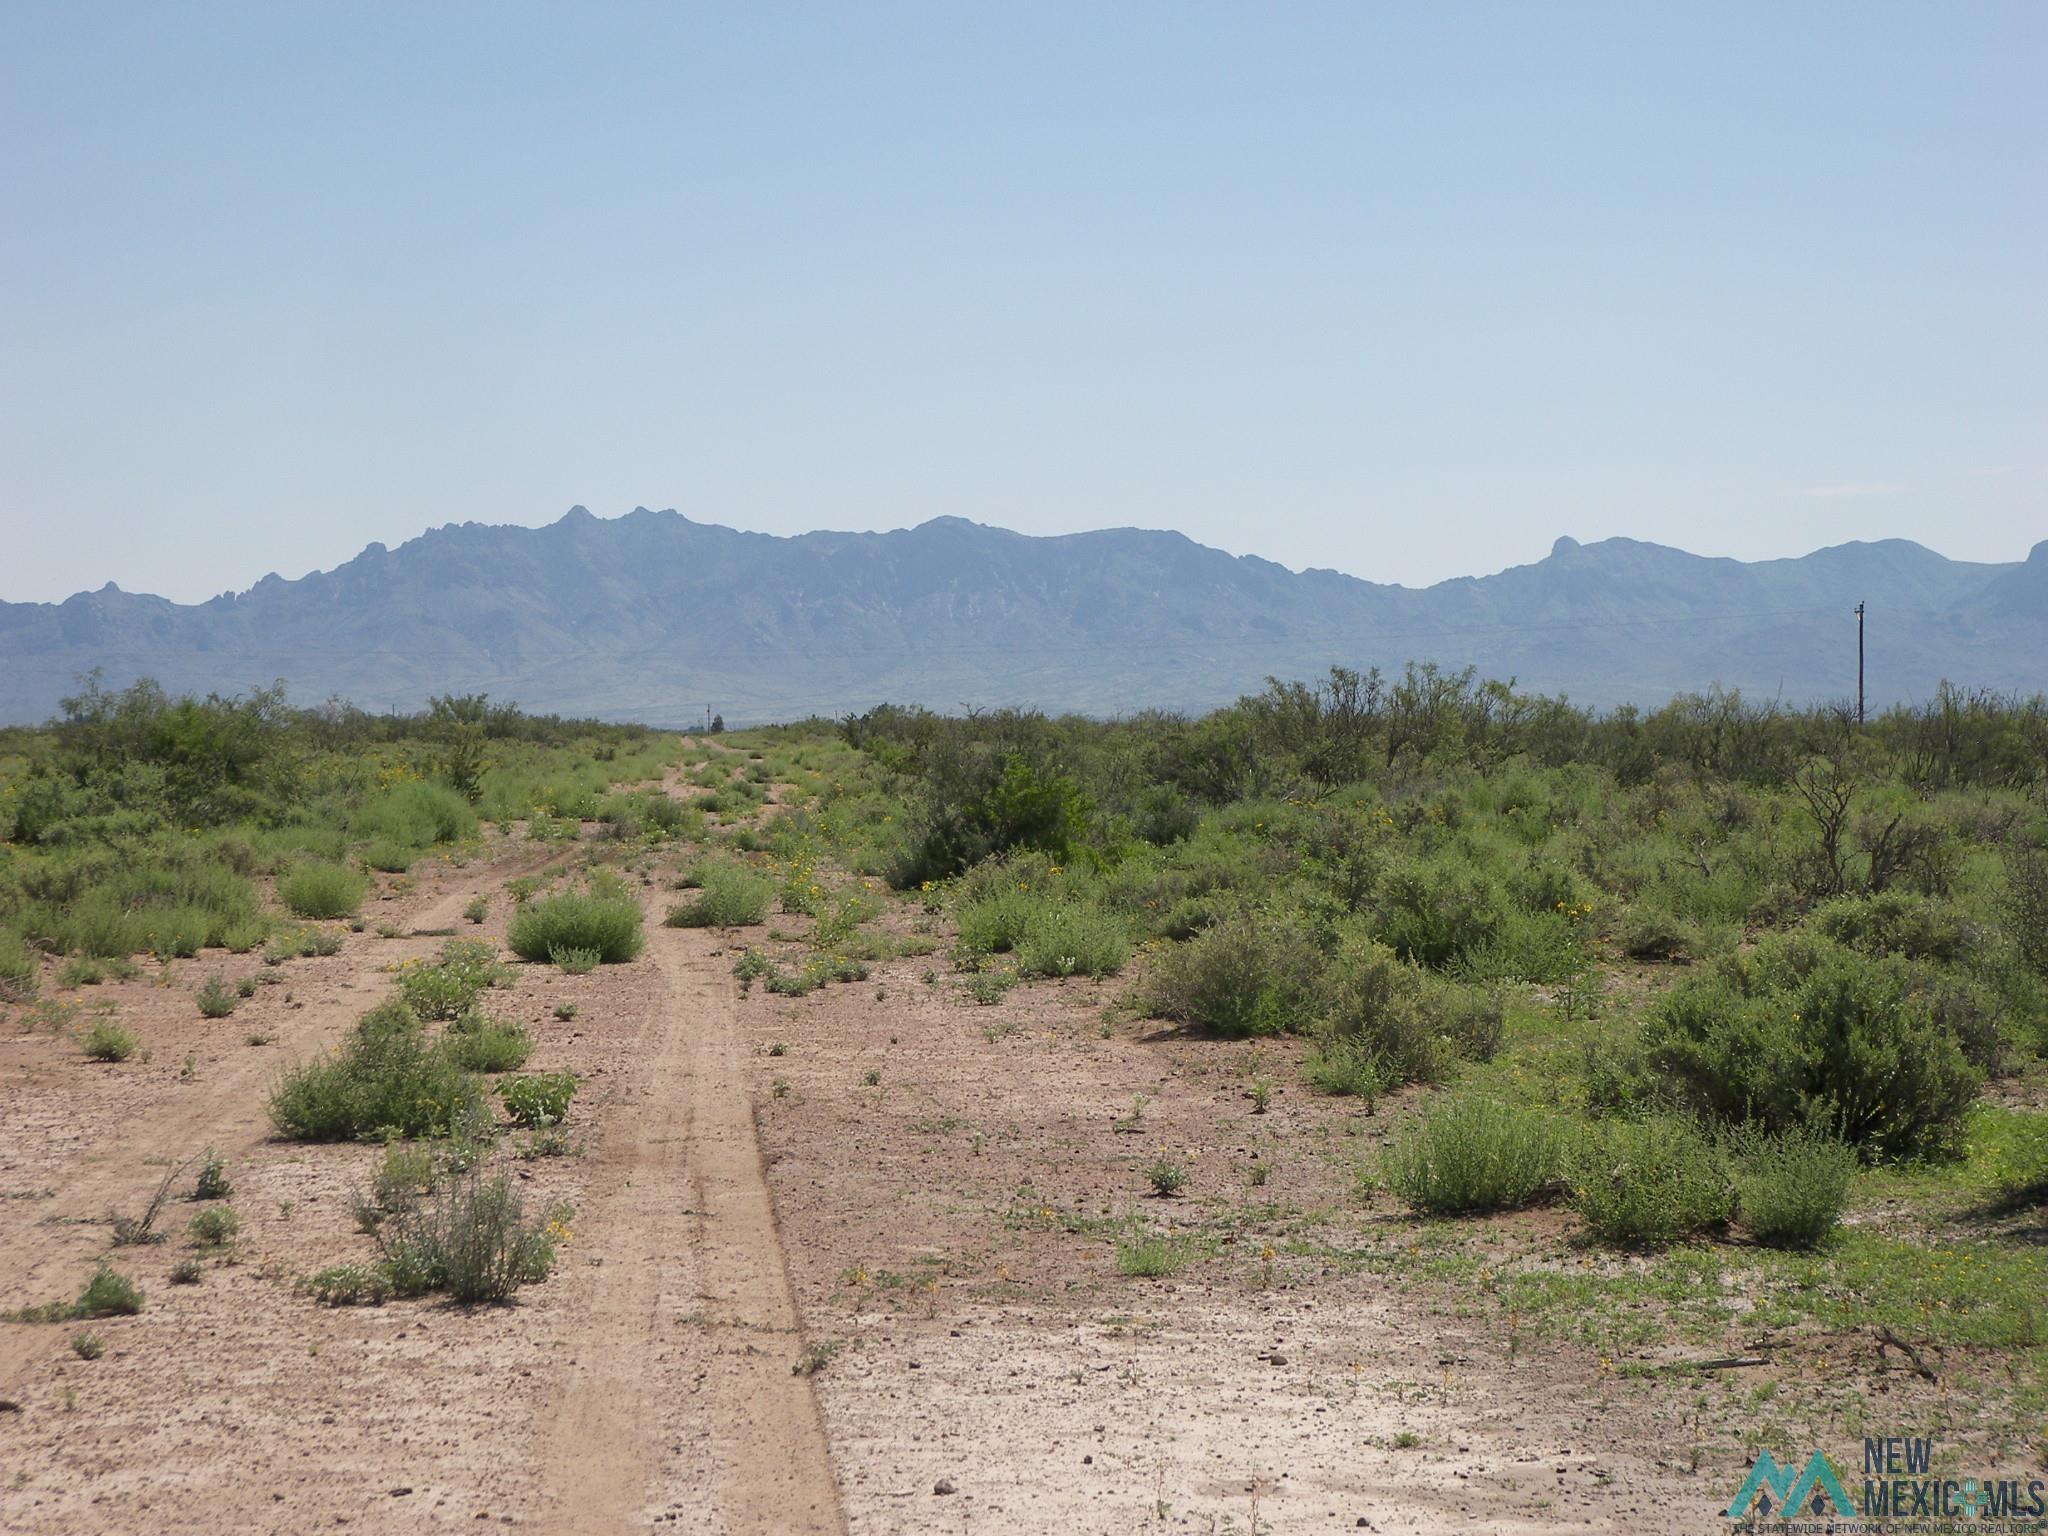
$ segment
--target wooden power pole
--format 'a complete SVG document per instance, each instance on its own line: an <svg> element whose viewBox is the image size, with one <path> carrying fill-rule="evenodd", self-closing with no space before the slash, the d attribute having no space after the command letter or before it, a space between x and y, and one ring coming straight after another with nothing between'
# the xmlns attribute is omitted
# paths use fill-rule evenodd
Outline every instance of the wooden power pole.
<svg viewBox="0 0 2048 1536"><path fill-rule="evenodd" d="M1865 604L1860 601L1855 611L1858 623L1858 666L1857 717L1859 728L1865 724L1865 647L1864 642Z"/></svg>

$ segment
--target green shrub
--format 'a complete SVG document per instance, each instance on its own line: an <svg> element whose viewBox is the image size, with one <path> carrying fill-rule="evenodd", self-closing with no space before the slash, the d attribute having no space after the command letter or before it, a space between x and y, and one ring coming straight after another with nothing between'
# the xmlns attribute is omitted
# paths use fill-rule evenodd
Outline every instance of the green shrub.
<svg viewBox="0 0 2048 1536"><path fill-rule="evenodd" d="M1185 1164L1170 1156L1162 1155L1146 1168L1146 1177L1154 1194L1163 1198L1169 1198L1177 1194L1187 1183L1188 1175Z"/></svg>
<svg viewBox="0 0 2048 1536"><path fill-rule="evenodd" d="M735 863L720 862L703 864L697 876L701 887L693 902L669 907L665 920L667 926L680 928L753 926L762 922L775 895L774 881Z"/></svg>
<svg viewBox="0 0 2048 1536"><path fill-rule="evenodd" d="M2004 927L2022 963L2037 977L2048 978L2048 849L2020 844L2009 845L2004 856L2006 887L2000 903Z"/></svg>
<svg viewBox="0 0 2048 1536"><path fill-rule="evenodd" d="M101 985L108 977L106 961L91 957L75 956L68 960L57 970L56 983L61 989ZM0 935L0 1000L9 996L10 980L5 953L6 937ZM26 1001L34 996L32 989L25 993L15 992L14 1000ZM31 963L27 979L35 981L34 968Z"/></svg>
<svg viewBox="0 0 2048 1536"><path fill-rule="evenodd" d="M75 1301L56 1301L28 1306L0 1315L0 1321L41 1324L139 1313L143 1307L143 1293L134 1282L101 1261Z"/></svg>
<svg viewBox="0 0 2048 1536"><path fill-rule="evenodd" d="M1698 934L1693 927L1662 908L1638 906L1631 908L1623 919L1616 937L1617 946L1631 958L1642 960L1675 960L1697 955L1700 945Z"/></svg>
<svg viewBox="0 0 2048 1536"><path fill-rule="evenodd" d="M959 951L970 954L1010 953L1022 942L1033 919L1050 899L1049 892L1033 891L1026 882L1006 879L991 888L985 880L972 886L963 881L954 906ZM993 864L982 869L1003 869Z"/></svg>
<svg viewBox="0 0 2048 1536"><path fill-rule="evenodd" d="M230 868L188 852L170 858L141 854L78 863L42 872L48 879L37 881L43 896L24 907L18 920L24 936L65 954L114 959L145 951L167 958L192 956L204 947L221 944L226 933L259 919L256 896L248 880Z"/></svg>
<svg viewBox="0 0 2048 1536"><path fill-rule="evenodd" d="M920 798L908 846L890 876L899 888L946 878L1014 849L1035 850L1065 863L1085 837L1091 812L1088 798L1071 776L1023 751L993 748L950 736L924 757Z"/></svg>
<svg viewBox="0 0 2048 1536"><path fill-rule="evenodd" d="M140 1042L134 1034L110 1015L103 1015L95 1020L84 1039L83 1046L86 1056L91 1060L112 1063L124 1062L134 1055L139 1048Z"/></svg>
<svg viewBox="0 0 2048 1536"><path fill-rule="evenodd" d="M1448 1075L1456 1053L1454 1043L1440 1030L1445 1018L1432 979L1384 945L1369 941L1347 945L1333 965L1326 983L1328 1001L1317 1031L1324 1046L1377 1061L1390 1081L1436 1082Z"/></svg>
<svg viewBox="0 0 2048 1536"><path fill-rule="evenodd" d="M230 924L222 930L220 939L221 947L234 954L243 954L251 952L264 942L267 932L266 926L259 920L249 920Z"/></svg>
<svg viewBox="0 0 2048 1536"><path fill-rule="evenodd" d="M1390 862L1379 878L1372 905L1377 935L1401 957L1442 969L1481 949L1504 925L1506 897L1497 884L1477 868L1454 858L1401 857Z"/></svg>
<svg viewBox="0 0 2048 1536"><path fill-rule="evenodd" d="M444 944L436 961L409 961L396 972L398 986L409 1007L421 1019L456 1019L472 1010L487 989L511 985L512 972L497 961L495 946L487 942L454 940Z"/></svg>
<svg viewBox="0 0 2048 1536"><path fill-rule="evenodd" d="M550 948L548 960L566 974L573 975L587 974L595 970L601 961L600 952L594 948L558 947Z"/></svg>
<svg viewBox="0 0 2048 1536"><path fill-rule="evenodd" d="M1957 1030L1968 1000L1952 983L1901 958L1863 956L1819 937L1767 937L1750 953L1731 956L1674 987L1652 1008L1643 1035L1651 1065L1669 1082L1679 1104L1722 1121L1757 1124L1770 1132L1807 1127L1856 1145L1866 1156L1937 1152L1953 1146L1983 1077L1967 1056Z"/></svg>
<svg viewBox="0 0 2048 1536"><path fill-rule="evenodd" d="M468 1071L495 1074L515 1070L524 1064L533 1049L532 1035L524 1026L514 1021L488 1019L476 1013L455 1021L445 1037L445 1046L458 1065Z"/></svg>
<svg viewBox="0 0 2048 1536"><path fill-rule="evenodd" d="M225 1159L208 1147L191 1198L198 1201L226 1199L232 1192L232 1184L227 1174Z"/></svg>
<svg viewBox="0 0 2048 1536"><path fill-rule="evenodd" d="M239 1221L235 1212L225 1205L211 1207L195 1215L188 1225L188 1233L195 1245L203 1247L221 1247L232 1241L239 1231Z"/></svg>
<svg viewBox="0 0 2048 1536"><path fill-rule="evenodd" d="M279 900L296 916L309 919L336 919L353 916L359 912L368 887L365 877L355 870L336 863L310 862L295 866L278 880Z"/></svg>
<svg viewBox="0 0 2048 1536"><path fill-rule="evenodd" d="M349 821L348 830L352 837L392 846L415 849L474 836L477 826L476 814L466 799L452 788L428 781L417 780L395 785L364 805Z"/></svg>
<svg viewBox="0 0 2048 1536"><path fill-rule="evenodd" d="M463 915L470 923L480 925L487 919L489 911L489 898L484 895L478 895L470 900L465 906Z"/></svg>
<svg viewBox="0 0 2048 1536"><path fill-rule="evenodd" d="M72 1315L81 1318L99 1318L140 1313L144 1305L143 1293L133 1281L102 1262L86 1284L72 1310Z"/></svg>
<svg viewBox="0 0 2048 1536"><path fill-rule="evenodd" d="M640 904L619 884L595 882L586 890L535 898L521 905L508 928L507 943L514 953L529 961L548 961L555 950L595 949L603 963L621 963L637 957L644 945Z"/></svg>
<svg viewBox="0 0 2048 1536"><path fill-rule="evenodd" d="M1187 1267L1195 1255L1192 1245L1184 1241L1161 1236L1141 1235L1128 1239L1118 1240L1115 1245L1116 1267L1119 1274L1130 1277L1162 1277L1174 1274Z"/></svg>
<svg viewBox="0 0 2048 1536"><path fill-rule="evenodd" d="M222 975L216 971L195 993L195 1001L202 1016L209 1019L226 1018L234 1012L240 1000L236 992L227 985Z"/></svg>
<svg viewBox="0 0 2048 1536"><path fill-rule="evenodd" d="M1382 1175L1388 1187L1413 1209L1432 1214L1470 1213L1519 1208L1540 1199L1557 1180L1562 1143L1554 1121L1545 1113L1471 1093L1444 1100L1425 1110L1382 1157Z"/></svg>
<svg viewBox="0 0 2048 1536"><path fill-rule="evenodd" d="M402 1002L392 1000L367 1013L338 1052L290 1071L272 1095L271 1115L278 1132L293 1140L332 1141L379 1134L420 1135L449 1134L481 1113L482 1102L477 1080L458 1065L449 1051L428 1040L419 1021Z"/></svg>
<svg viewBox="0 0 2048 1536"><path fill-rule="evenodd" d="M298 1289L323 1304L332 1306L381 1305L391 1296L391 1282L383 1265L348 1264L328 1267L302 1279L298 1284Z"/></svg>
<svg viewBox="0 0 2048 1536"><path fill-rule="evenodd" d="M433 1200L399 1216L378 1232L383 1254L380 1269L393 1294L415 1295L442 1290L464 1305L506 1300L521 1286L546 1279L553 1261L555 1240L565 1213L558 1208L537 1221L527 1221L520 1196L503 1175L487 1178L473 1170L453 1181Z"/></svg>
<svg viewBox="0 0 2048 1536"><path fill-rule="evenodd" d="M18 936L10 932L0 931L0 1002L29 1002L35 998L39 989L39 968L36 958ZM71 969L68 965L59 976L59 985L75 985L80 983L64 979Z"/></svg>
<svg viewBox="0 0 2048 1536"><path fill-rule="evenodd" d="M514 1121L529 1128L558 1123L565 1118L567 1108L577 1086L576 1078L569 1071L510 1078L499 1085L498 1091Z"/></svg>
<svg viewBox="0 0 2048 1536"><path fill-rule="evenodd" d="M1304 1029L1317 1014L1322 955L1300 927L1279 914L1242 912L1230 915L1211 928L1161 954L1144 986L1141 999L1149 1015L1171 1019L1213 1033L1232 1036L1267 1035Z"/></svg>
<svg viewBox="0 0 2048 1536"><path fill-rule="evenodd" d="M1302 1072L1304 1080L1319 1091L1328 1095L1357 1097L1365 1100L1368 1108L1398 1080L1384 1061L1363 1040L1331 1033L1312 1045L1304 1057Z"/></svg>
<svg viewBox="0 0 2048 1536"><path fill-rule="evenodd" d="M1046 902L1032 914L1017 949L1018 966L1023 975L1063 977L1077 975L1100 977L1118 973L1129 959L1130 943L1121 921L1101 908L1076 898Z"/></svg>
<svg viewBox="0 0 2048 1536"><path fill-rule="evenodd" d="M390 840L378 840L365 845L361 855L363 863L371 870L388 873L404 873L410 870L418 858L418 850Z"/></svg>
<svg viewBox="0 0 2048 1536"><path fill-rule="evenodd" d="M1565 1155L1565 1176L1575 1206L1594 1234L1608 1243L1631 1246L1660 1246L1725 1223L1734 1213L1735 1197L1725 1159L1693 1123L1674 1117L1654 1117L1638 1121L1604 1120L1586 1127Z"/></svg>
<svg viewBox="0 0 2048 1536"><path fill-rule="evenodd" d="M1873 955L1895 955L1953 965L1969 958L1982 946L1983 931L1953 905L1903 891L1887 890L1867 897L1844 896L1815 907L1808 921L1817 932L1846 947Z"/></svg>
<svg viewBox="0 0 2048 1536"><path fill-rule="evenodd" d="M1776 1137L1749 1136L1737 1139L1734 1175L1740 1221L1759 1242L1776 1248L1811 1248L1833 1231L1846 1204L1857 1161L1854 1150L1839 1142L1803 1131Z"/></svg>
<svg viewBox="0 0 2048 1536"><path fill-rule="evenodd" d="M70 1343L74 1354L82 1360L91 1361L99 1359L104 1354L105 1342L96 1332L82 1331L72 1337Z"/></svg>

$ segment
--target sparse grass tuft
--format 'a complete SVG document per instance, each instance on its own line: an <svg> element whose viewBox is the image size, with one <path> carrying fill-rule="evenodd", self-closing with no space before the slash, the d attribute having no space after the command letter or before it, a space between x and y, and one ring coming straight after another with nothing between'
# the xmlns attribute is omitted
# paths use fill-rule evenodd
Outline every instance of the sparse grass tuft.
<svg viewBox="0 0 2048 1536"><path fill-rule="evenodd" d="M83 1041L84 1053L90 1060L109 1063L125 1062L135 1055L141 1044L135 1034L110 1015L102 1015L94 1021Z"/></svg>
<svg viewBox="0 0 2048 1536"><path fill-rule="evenodd" d="M221 973L215 972L194 994L199 1011L203 1017L210 1019L226 1018L234 1012L240 1000L239 994L227 985Z"/></svg>
<svg viewBox="0 0 2048 1536"><path fill-rule="evenodd" d="M1115 1246L1117 1273L1130 1277L1161 1277L1173 1275L1187 1267L1194 1257L1192 1246L1184 1241L1153 1235L1141 1235L1118 1241Z"/></svg>

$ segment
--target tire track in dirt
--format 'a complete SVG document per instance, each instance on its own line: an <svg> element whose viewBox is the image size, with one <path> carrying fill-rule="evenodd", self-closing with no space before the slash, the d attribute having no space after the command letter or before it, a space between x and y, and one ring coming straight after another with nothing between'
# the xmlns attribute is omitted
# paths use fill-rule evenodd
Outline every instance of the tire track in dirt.
<svg viewBox="0 0 2048 1536"><path fill-rule="evenodd" d="M662 981L643 1023L640 1080L610 1108L612 1123L599 1150L589 1223L579 1223L576 1249L603 1256L590 1275L580 1328L567 1342L575 1354L553 1422L543 1428L557 1498L548 1529L576 1533L638 1528L669 1514L689 1528L750 1536L843 1536L844 1529L822 1421L809 1380L792 1371L800 1348L799 1320L757 1144L731 987L706 935L655 928L649 949ZM692 1447L705 1465L699 1471L682 1463Z"/></svg>

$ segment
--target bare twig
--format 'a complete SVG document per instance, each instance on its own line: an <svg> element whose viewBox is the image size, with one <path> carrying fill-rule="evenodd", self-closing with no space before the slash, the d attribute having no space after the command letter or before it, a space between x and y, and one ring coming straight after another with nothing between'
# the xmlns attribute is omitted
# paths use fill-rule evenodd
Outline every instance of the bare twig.
<svg viewBox="0 0 2048 1536"><path fill-rule="evenodd" d="M1910 1359L1915 1373L1930 1383L1939 1381L1936 1373L1926 1365L1921 1355L1914 1345L1899 1336L1887 1325L1880 1324L1873 1327L1873 1333L1880 1345L1881 1352L1887 1346L1898 1348Z"/></svg>

